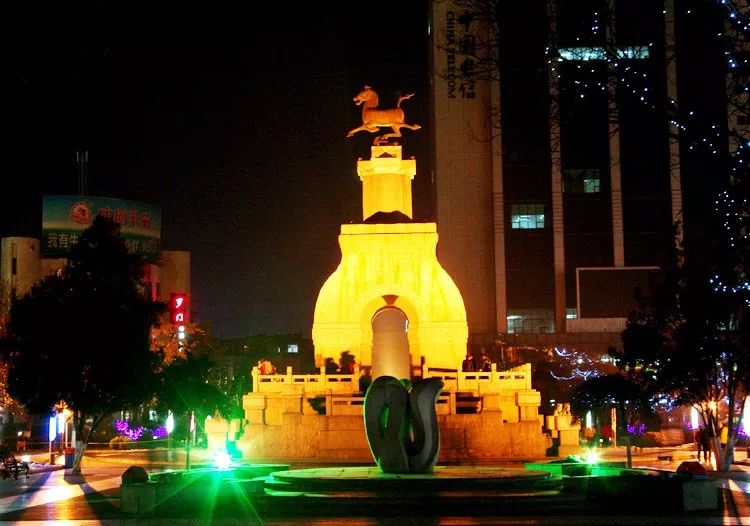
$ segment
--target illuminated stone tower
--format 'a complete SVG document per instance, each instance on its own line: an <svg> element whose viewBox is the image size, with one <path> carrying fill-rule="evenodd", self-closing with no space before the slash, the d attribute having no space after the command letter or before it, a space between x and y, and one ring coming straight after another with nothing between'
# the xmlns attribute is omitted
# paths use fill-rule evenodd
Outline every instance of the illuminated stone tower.
<svg viewBox="0 0 750 526"><path fill-rule="evenodd" d="M416 173L416 160L402 158L402 146L384 142L400 135L399 127L418 129L416 125L403 125L403 111L398 122L386 121L385 112L401 112L398 107L391 110L378 110L377 121L368 122L367 110L377 105L365 102L362 127L351 131L377 131L377 126L390 126L395 132L376 138L369 160L358 160L357 170L363 186L363 223L342 225L339 240L342 256L339 266L322 287L316 303L312 333L317 365L322 366L328 357L338 362L342 352L350 351L363 369L370 369L373 379L384 374L406 379L421 375L424 368L458 369L466 351L468 333L464 303L458 288L437 260L436 251L438 237L436 223L418 223L412 221L411 181ZM357 97L374 92L368 87Z"/></svg>

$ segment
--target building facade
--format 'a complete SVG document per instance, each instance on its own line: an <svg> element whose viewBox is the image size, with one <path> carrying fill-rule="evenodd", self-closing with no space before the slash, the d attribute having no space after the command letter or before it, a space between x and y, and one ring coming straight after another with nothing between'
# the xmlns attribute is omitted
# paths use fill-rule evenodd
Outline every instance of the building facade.
<svg viewBox="0 0 750 526"><path fill-rule="evenodd" d="M650 276L668 262L674 224L680 225L677 241L691 225L682 199L696 175L682 163L678 126L670 116L671 106L679 104L678 80L689 82L689 65L683 70L677 43L690 38L689 19L676 26L674 6L671 1L553 0L542 2L495 2L431 1L430 42L436 217L440 238L438 255L464 296L471 340L478 345L497 344L543 346L570 345L600 351L617 344L628 314L635 306L635 289L647 287Z"/></svg>

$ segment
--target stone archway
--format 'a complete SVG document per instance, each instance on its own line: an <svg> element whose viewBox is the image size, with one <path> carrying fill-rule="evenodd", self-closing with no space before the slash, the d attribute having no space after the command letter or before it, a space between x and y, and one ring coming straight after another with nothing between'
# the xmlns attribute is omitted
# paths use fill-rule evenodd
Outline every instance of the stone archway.
<svg viewBox="0 0 750 526"><path fill-rule="evenodd" d="M372 366L371 375L373 380L380 376L392 376L398 379L409 379L411 375L411 368L410 351L408 337L409 320L403 310L390 306L381 309L375 313L372 319Z"/></svg>

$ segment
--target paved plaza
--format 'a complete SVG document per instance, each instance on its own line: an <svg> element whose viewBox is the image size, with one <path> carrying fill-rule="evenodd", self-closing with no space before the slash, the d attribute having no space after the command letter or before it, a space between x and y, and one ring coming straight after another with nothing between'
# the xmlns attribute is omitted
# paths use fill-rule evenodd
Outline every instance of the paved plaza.
<svg viewBox="0 0 750 526"><path fill-rule="evenodd" d="M588 507L585 502L563 496L518 508L502 507L493 502L479 503L472 509L453 509L441 503L441 497L426 499L423 505L402 513L396 505L392 508L367 509L360 515L349 506L345 512L338 512L335 505L323 515L316 513L306 517L305 510L291 507L309 501L290 499L279 501L281 506L290 506L287 518L283 509L269 515L258 514L249 497L247 512L240 514L216 508L209 516L194 517L175 512L149 517L134 517L120 512L120 486L122 474L129 465L141 465L152 473L183 467L184 458L175 457L170 460L141 452L123 452L89 455L84 459L83 476L73 477L68 470L44 466L26 478L0 480L0 525L49 524L83 525L152 524L186 525L201 524L310 524L314 525L345 524L352 526L382 524L524 524L587 524L628 525L661 524L700 525L705 524L750 525L750 470L745 449L737 451L737 462L730 473L723 476L711 471L708 476L716 478L720 489L720 509L708 512L678 513L645 513L639 510L637 501L632 503L632 508L612 510ZM695 451L687 446L676 448L647 448L634 454L633 466L673 471L685 460L695 460ZM625 457L623 448L603 449L605 461L622 461ZM390 491L394 504L399 500L399 491ZM519 468L523 464L508 462L504 467ZM308 465L291 465L292 468L313 467ZM445 495L445 502L452 502L449 495Z"/></svg>

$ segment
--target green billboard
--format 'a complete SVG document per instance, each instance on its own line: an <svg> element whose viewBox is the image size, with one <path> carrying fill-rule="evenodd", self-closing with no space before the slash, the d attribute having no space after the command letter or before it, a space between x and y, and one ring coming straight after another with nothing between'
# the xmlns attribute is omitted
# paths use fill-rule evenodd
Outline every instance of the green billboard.
<svg viewBox="0 0 750 526"><path fill-rule="evenodd" d="M89 227L97 215L110 218L120 225L120 234L130 253L138 254L150 261L156 260L160 255L161 221L161 208L141 202L102 197L71 195L45 195L43 199L43 209L41 253L45 257L67 257L83 231Z"/></svg>

